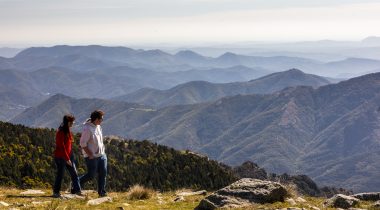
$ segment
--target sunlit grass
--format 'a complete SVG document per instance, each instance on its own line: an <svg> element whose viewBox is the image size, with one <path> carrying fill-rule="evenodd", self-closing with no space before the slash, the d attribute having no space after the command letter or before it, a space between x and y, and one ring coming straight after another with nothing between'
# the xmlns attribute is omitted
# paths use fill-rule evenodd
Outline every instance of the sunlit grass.
<svg viewBox="0 0 380 210"><path fill-rule="evenodd" d="M88 206L87 201L91 199L99 198L96 192L89 193L84 200L78 199L69 199L69 200L53 198L51 197L51 190L45 189L40 189L46 193L42 195L30 195L24 196L19 194L25 190L1 187L0 190L0 200L12 205L8 207L4 207L0 205L0 209L16 208L23 209L55 209L60 210L67 209L121 209L120 206L124 209L194 209L205 196L201 195L189 196L185 197L185 201L177 202L173 201L177 197L175 192L158 193L148 189L149 193L152 193L149 198L142 200L136 199L136 197L130 200L130 192L114 192L108 193L108 196L112 198L112 202L107 203L103 203L97 206Z"/></svg>
<svg viewBox="0 0 380 210"><path fill-rule="evenodd" d="M131 188L128 192L111 192L107 194L112 198L112 202L105 203L95 206L91 206L87 205L88 200L98 198L97 192L91 192L87 194L83 200L79 199L71 199L67 200L54 198L51 197L51 190L47 189L40 189L46 193L42 195L30 195L24 196L19 194L25 190L2 187L0 189L0 200L11 205L6 207L0 205L0 209L18 208L19 209L49 209L53 210L88 209L131 209L129 210L144 209L194 209L205 196L206 195L201 195L185 196L185 201L176 202L174 201L177 196L176 193L185 191L189 192L192 189L184 189L173 192L168 192L162 193L147 189L140 186L136 186ZM307 201L303 203L299 202L296 205L292 205L286 202L278 202L271 204L255 204L249 207L241 208L242 209L277 209L293 207L311 209L314 207L325 210L334 209L323 206L324 198L308 197L302 197ZM355 208L371 209L373 202L365 202L361 201L359 205ZM140 195L145 195L141 197L146 199L138 199ZM297 196L293 194L293 199L296 200ZM135 193L134 198L131 197L131 193ZM146 197L145 193L150 194Z"/></svg>

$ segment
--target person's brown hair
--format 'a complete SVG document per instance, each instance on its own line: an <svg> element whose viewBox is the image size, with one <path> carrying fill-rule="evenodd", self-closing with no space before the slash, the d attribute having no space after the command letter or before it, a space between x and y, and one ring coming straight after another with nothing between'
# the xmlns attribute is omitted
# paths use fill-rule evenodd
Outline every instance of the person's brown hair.
<svg viewBox="0 0 380 210"><path fill-rule="evenodd" d="M68 122L74 122L75 120L75 119L74 115L70 114L66 114L68 115L64 115L62 122L59 128L58 129L62 131L67 135L71 134L70 133L70 128L68 124L70 123Z"/></svg>
<svg viewBox="0 0 380 210"><path fill-rule="evenodd" d="M91 121L92 122L93 122L97 119L103 119L104 112L100 110L96 110L92 112L90 117Z"/></svg>

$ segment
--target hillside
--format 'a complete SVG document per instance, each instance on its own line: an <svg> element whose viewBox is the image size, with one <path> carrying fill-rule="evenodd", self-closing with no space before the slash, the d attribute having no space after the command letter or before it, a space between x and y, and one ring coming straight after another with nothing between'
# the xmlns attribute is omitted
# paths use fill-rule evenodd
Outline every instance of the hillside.
<svg viewBox="0 0 380 210"><path fill-rule="evenodd" d="M75 114L76 119L79 124L74 127L74 130L79 130L81 123L86 121L88 119L91 112L96 109L101 109L105 111L109 117L104 120L107 121L112 121L116 123L123 119L119 117L131 112L136 113L140 112L143 113L150 113L151 107L130 103L98 99L78 99L66 96L61 94L57 94L49 98L38 106L27 108L23 114L17 116L10 121L14 123L28 125L36 127L44 127L57 128L61 122L61 117L57 116L62 116L67 113L71 113ZM120 124L120 129L122 129L124 125ZM138 120L138 116L136 116L135 120ZM112 133L105 133L111 135Z"/></svg>
<svg viewBox="0 0 380 210"><path fill-rule="evenodd" d="M241 95L254 94L266 94L275 92L283 89L287 87L298 86L302 85L307 86L317 87L329 84L331 83L325 78L310 74L306 74L299 70L295 69L292 69L287 71L275 73L246 82L240 82L217 84L204 81L194 81L179 85L167 90L157 90L149 88L145 88L129 94L115 98L115 100L119 100L129 102L133 102L158 107L162 107L183 104L192 104L216 100L223 97L243 94Z"/></svg>
<svg viewBox="0 0 380 210"><path fill-rule="evenodd" d="M348 80L337 84L327 85L314 90L310 87L289 88L273 94L265 95L244 95L228 97L212 102L201 104L172 106L156 110L132 110L116 113L108 113L104 122L104 131L109 134L113 134L140 139L148 139L152 141L179 149L188 149L206 154L212 158L233 165L238 165L248 160L255 162L270 172L297 174L301 173L308 175L321 185L330 185L352 189L356 191L369 191L376 190L380 185L375 178L380 171L376 161L378 157L377 149L380 145L377 139L380 122L377 116L380 102L380 72ZM41 113L57 105L53 104L42 104L21 114L12 122L35 126L42 126L37 123L26 124L24 119L34 119L34 122L44 122L48 119L59 119L58 115L53 114L46 118L41 115L32 114L31 110L36 113ZM80 117L88 115L89 111L74 111L67 109ZM56 124L43 124L49 127L56 127Z"/></svg>
<svg viewBox="0 0 380 210"><path fill-rule="evenodd" d="M169 73L167 72L158 72L145 69L135 68L124 66L96 70L88 72L83 72L61 67L50 67L36 70L32 72L25 72L13 69L8 69L0 70L0 120L8 121L29 107L34 106L51 96L59 93L78 98L88 97L105 99L127 94L142 88L148 88L165 89L170 88L176 85L194 80L207 80L215 82L223 82L244 81L268 74L269 72L263 69L257 68L253 69L242 66L236 66L229 68L215 68L204 70L193 70Z"/></svg>
<svg viewBox="0 0 380 210"><path fill-rule="evenodd" d="M29 76L17 71L9 70L0 70L0 120L9 120L18 114L25 110L25 108L36 105L48 97L48 96L39 90L36 84L34 84Z"/></svg>
<svg viewBox="0 0 380 210"><path fill-rule="evenodd" d="M227 185L236 179L229 170L223 167L215 161L211 161L206 158L186 152L177 151L171 148L151 143L147 141L138 141L121 139L114 137L106 138L105 145L107 149L109 176L108 174L107 188L111 191L124 191L134 184L141 184L148 187L159 190L170 190L182 188L205 189L217 189ZM49 187L53 182L55 175L55 169L53 157L55 130L45 129L33 129L18 125L0 122L0 186L23 187ZM84 160L79 154L78 141L80 136L76 136L73 150L78 162L78 170L79 174L83 174L85 170ZM68 184L67 175L64 184Z"/></svg>

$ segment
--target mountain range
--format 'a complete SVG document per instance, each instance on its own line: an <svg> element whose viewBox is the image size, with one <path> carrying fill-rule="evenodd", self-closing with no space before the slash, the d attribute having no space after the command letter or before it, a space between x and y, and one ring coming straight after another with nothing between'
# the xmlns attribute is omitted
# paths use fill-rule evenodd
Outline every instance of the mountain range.
<svg viewBox="0 0 380 210"><path fill-rule="evenodd" d="M345 58L338 61L324 62L313 59L299 57L283 56L274 56L268 57L243 55L227 52L217 57L207 57L188 50L180 51L175 54L170 54L160 50L137 50L125 47L107 47L94 45L86 46L71 46L62 45L51 47L34 47L23 50L15 56L11 58L0 58L0 69L14 69L22 71L32 71L44 68L57 67L61 67L83 72L122 66L126 66L134 68L141 68L161 72L171 72L184 71L194 69L201 70L213 68L229 68L235 66L245 66L251 68L260 68L275 72L293 68L301 69L307 72L325 76L336 77L342 75L349 75L372 71L380 67L380 61L375 59L359 58Z"/></svg>
<svg viewBox="0 0 380 210"><path fill-rule="evenodd" d="M283 89L283 88L302 85L317 87L329 84L330 82L325 78L310 74L306 74L299 70L295 69L292 69L287 71L274 73L257 79L246 82L221 83L217 84L204 81L194 81L179 85L167 90L159 90L148 88L144 88L129 94L115 98L115 100L120 100L122 101L139 103L156 107L160 107L183 104L192 104L216 100L223 97L237 95L241 94L245 95L250 94L263 94L272 93Z"/></svg>
<svg viewBox="0 0 380 210"><path fill-rule="evenodd" d="M27 107L36 105L46 99L50 96L59 93L74 97L82 98L86 97L101 98L111 98L127 94L142 88L148 88L167 89L179 84L195 80L201 80L217 82L222 82L245 81L271 73L261 68L254 69L242 66L237 66L229 68L220 68L204 70L192 70L177 72L158 72L145 69L140 69L124 66L83 72L61 67L51 67L28 72L11 69L0 70L0 120L8 120L21 112Z"/></svg>
<svg viewBox="0 0 380 210"><path fill-rule="evenodd" d="M156 109L141 105L107 101L99 102L94 99L76 99L60 95L52 97L36 107L28 109L10 122L34 126L57 127L63 112L71 112L78 116L78 122L83 121L95 107L107 111L103 126L105 133L142 139L146 139L180 149L188 149L203 153L214 159L233 165L238 165L247 160L251 160L261 165L269 172L297 174L305 174L316 180L319 185L331 185L359 191L371 191L380 188L380 183L377 179L380 169L377 163L380 155L379 129L380 125L379 111L380 97L380 73L375 73L320 87L316 89L305 86L291 87L271 94L261 95L241 95L225 97L215 101L191 105L179 105Z"/></svg>

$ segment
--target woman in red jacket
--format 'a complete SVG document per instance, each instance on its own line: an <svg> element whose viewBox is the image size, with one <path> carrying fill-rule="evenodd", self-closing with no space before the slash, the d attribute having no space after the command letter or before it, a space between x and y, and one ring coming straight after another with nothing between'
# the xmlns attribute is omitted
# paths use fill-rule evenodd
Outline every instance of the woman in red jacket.
<svg viewBox="0 0 380 210"><path fill-rule="evenodd" d="M57 172L55 182L53 188L53 197L60 197L60 190L64 172L65 167L69 173L71 177L72 182L71 193L74 194L81 194L81 189L77 172L74 162L74 157L72 152L72 148L73 136L70 129L74 123L75 117L72 115L66 115L63 117L63 121L58 130L56 134L56 147L54 152L55 162L57 166Z"/></svg>

